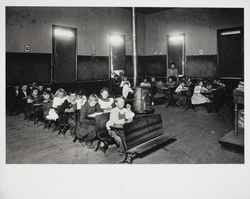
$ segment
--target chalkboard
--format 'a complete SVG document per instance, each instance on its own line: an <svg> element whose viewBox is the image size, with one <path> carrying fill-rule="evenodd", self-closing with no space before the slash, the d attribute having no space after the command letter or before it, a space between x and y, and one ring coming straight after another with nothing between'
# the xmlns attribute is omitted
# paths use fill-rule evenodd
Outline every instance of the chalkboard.
<svg viewBox="0 0 250 199"><path fill-rule="evenodd" d="M167 73L166 72L166 55L159 55L155 56L144 56L143 59L143 68L145 72L144 72L146 76L162 77L166 77Z"/></svg>
<svg viewBox="0 0 250 199"><path fill-rule="evenodd" d="M134 57L131 56L126 56L125 74L127 77L132 78L133 76L133 62L132 58ZM144 72L144 62L143 64L144 57L142 56L138 56L137 59L137 67L138 77L141 77L145 75Z"/></svg>
<svg viewBox="0 0 250 199"><path fill-rule="evenodd" d="M96 57L86 56L78 56L77 67L77 80L80 81L84 81L101 80L105 80L109 79L109 70L110 72L109 65L109 57L100 56Z"/></svg>
<svg viewBox="0 0 250 199"><path fill-rule="evenodd" d="M14 53L8 52L10 53L6 53L6 84L8 85L12 85L26 83L30 83L33 81L35 81L39 83L48 83L50 82L51 72L51 54L31 53Z"/></svg>
<svg viewBox="0 0 250 199"><path fill-rule="evenodd" d="M196 55L194 56L186 56L186 66L184 70L185 72L185 76L192 77L201 77L214 78L216 77L217 65L217 59L216 55Z"/></svg>

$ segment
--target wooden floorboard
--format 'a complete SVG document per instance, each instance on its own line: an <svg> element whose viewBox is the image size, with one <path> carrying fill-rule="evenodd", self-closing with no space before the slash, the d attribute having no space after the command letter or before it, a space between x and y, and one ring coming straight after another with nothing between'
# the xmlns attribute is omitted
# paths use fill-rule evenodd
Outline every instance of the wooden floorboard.
<svg viewBox="0 0 250 199"><path fill-rule="evenodd" d="M148 163L154 164L159 163L244 163L244 154L238 153L228 150L222 148L218 142L233 126L233 122L226 111L215 114L208 114L204 112L194 112L190 110L187 111L173 107L165 108L165 106L156 106L156 113L160 113L162 117L164 130L168 134L177 135L177 141L169 145L155 151L141 158L135 159L133 163L143 164ZM94 152L94 150L81 145L79 142L73 143L73 139L68 133L65 137L44 129L42 123L38 125L34 125L32 121L25 121L21 117L12 117L6 116L6 163L23 164L116 164L125 158L118 153L116 146L111 146L107 151L107 156L101 151Z"/></svg>

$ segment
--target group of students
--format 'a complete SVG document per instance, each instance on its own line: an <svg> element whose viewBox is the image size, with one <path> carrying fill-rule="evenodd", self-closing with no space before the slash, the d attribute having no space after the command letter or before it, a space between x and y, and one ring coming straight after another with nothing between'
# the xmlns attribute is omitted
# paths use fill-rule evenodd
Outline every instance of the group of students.
<svg viewBox="0 0 250 199"><path fill-rule="evenodd" d="M14 115L19 115L20 113L24 113L25 119L28 119L30 116L32 112L32 104L40 104L42 99L41 96L43 96L44 92L49 93L50 96L51 94L51 88L49 87L46 88L42 85L37 85L37 83L35 82L31 82L33 83L29 85L25 84L21 86L18 85L14 87L13 92L11 92L11 98L12 102L11 107L11 113Z"/></svg>
<svg viewBox="0 0 250 199"><path fill-rule="evenodd" d="M52 132L59 130L64 134L69 130L71 136L75 136L81 140L89 146L91 146L91 142L96 138L95 125L89 117L90 114L101 112L110 112L110 119L107 123L107 129L111 137L116 141L117 145L123 150L124 146L118 132L111 130L110 126L117 124L122 124L132 121L135 114L131 111L131 105L127 103L125 107L126 98L133 96L133 90L130 83L125 76L121 79L119 79L115 76L111 93L117 97L111 97L108 87L100 90L99 96L96 94L92 94L87 97L82 89L75 91L66 93L62 87L53 94L50 87L45 87L34 82L30 85L16 86L14 90L15 100L15 116L22 112L24 113L24 119L33 119L35 124L39 121L45 121L45 128L53 129ZM139 86L144 87L150 87L152 96L156 93L159 88L166 87L170 88L175 99L177 107L186 107L189 102L193 105L206 104L210 104L211 100L204 93L211 91L212 89L226 87L218 79L210 83L207 79L199 80L196 86L194 86L190 78L182 77L180 80L172 77L168 77L168 81L165 83L161 80L156 81L155 77L151 77L150 83L145 77Z"/></svg>
<svg viewBox="0 0 250 199"><path fill-rule="evenodd" d="M208 112L212 112L211 101L211 90L215 90L226 87L224 86L226 85L220 82L222 81L218 80L208 81L208 79L202 79L198 80L197 84L194 86L190 78L182 77L177 88L175 90L174 97L177 101L176 100L176 105L179 107L188 108L189 105L195 106L196 105L206 105L207 107Z"/></svg>
<svg viewBox="0 0 250 199"><path fill-rule="evenodd" d="M83 145L87 145L88 147L93 148L92 142L97 139L95 124L95 120L94 120L88 116L95 113L105 112L110 113L110 118L106 125L109 134L114 140L117 146L119 152L124 152L125 146L119 131L111 128L112 125L122 125L128 122L132 122L135 115L131 110L131 104L125 104L125 98L121 95L116 95L115 97L111 97L110 93L108 88L101 88L99 95L95 94L90 94L87 98L82 89L75 91L66 93L66 92L63 88L59 88L54 94L47 88L40 90L35 86L29 91L26 90L27 85L23 85L19 91L19 95L22 100L22 106L24 106L24 111L25 119L31 119L35 121L34 123L38 123L38 121L42 121L46 124L44 128L48 128L52 132L60 131L64 136L67 131L69 131L71 136L76 137L80 140ZM23 97L23 92L26 92L25 97Z"/></svg>

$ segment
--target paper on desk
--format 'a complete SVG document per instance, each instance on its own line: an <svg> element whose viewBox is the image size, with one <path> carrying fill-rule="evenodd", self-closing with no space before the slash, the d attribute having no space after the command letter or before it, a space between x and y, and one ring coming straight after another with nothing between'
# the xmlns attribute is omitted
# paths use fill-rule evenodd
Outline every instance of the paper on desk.
<svg viewBox="0 0 250 199"><path fill-rule="evenodd" d="M88 115L88 117L97 117L95 116L100 115L104 113L105 112L98 112Z"/></svg>

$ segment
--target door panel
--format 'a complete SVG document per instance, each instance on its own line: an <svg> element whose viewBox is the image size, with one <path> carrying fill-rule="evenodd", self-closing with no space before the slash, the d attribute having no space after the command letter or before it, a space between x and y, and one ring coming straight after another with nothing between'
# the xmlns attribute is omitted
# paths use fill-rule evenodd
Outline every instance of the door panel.
<svg viewBox="0 0 250 199"><path fill-rule="evenodd" d="M229 29L219 30L218 39L218 51L219 61L220 77L225 78L242 78L243 76L244 49L243 46L243 32L241 28L240 29L228 30Z"/></svg>
<svg viewBox="0 0 250 199"><path fill-rule="evenodd" d="M77 62L76 41L76 31L78 31L74 28L72 28L57 26L53 26L53 56L53 67L54 69L53 74L53 78L54 82L59 83L67 83L76 81L76 66Z"/></svg>
<svg viewBox="0 0 250 199"><path fill-rule="evenodd" d="M185 35L183 34L179 34L181 35L168 35L167 38L167 66L168 68L173 61L176 65L177 70L179 75L184 75L185 56Z"/></svg>
<svg viewBox="0 0 250 199"><path fill-rule="evenodd" d="M126 54L125 39L125 35L115 34L110 34L110 66L111 72L118 71L122 70L125 71L126 65Z"/></svg>

